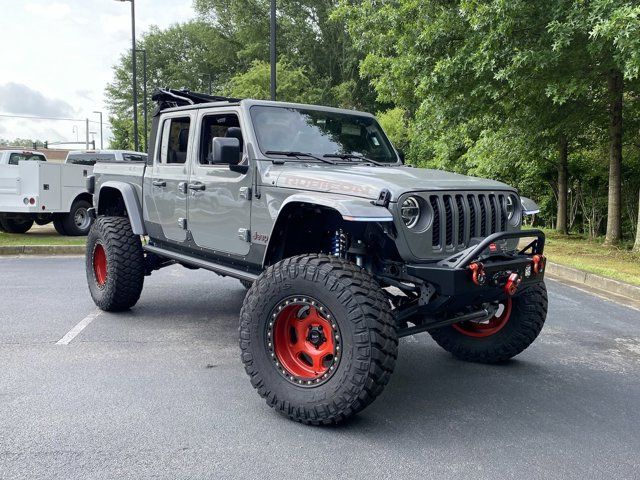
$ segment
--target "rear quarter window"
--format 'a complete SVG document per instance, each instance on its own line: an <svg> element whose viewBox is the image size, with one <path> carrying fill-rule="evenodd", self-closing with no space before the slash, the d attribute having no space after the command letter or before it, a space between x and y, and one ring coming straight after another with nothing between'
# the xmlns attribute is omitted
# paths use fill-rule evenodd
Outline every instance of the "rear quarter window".
<svg viewBox="0 0 640 480"><path fill-rule="evenodd" d="M30 153L12 153L9 159L8 164L13 165L18 165L20 161L46 161L46 159L43 155Z"/></svg>
<svg viewBox="0 0 640 480"><path fill-rule="evenodd" d="M115 154L70 154L67 159L67 163L70 164L92 166L98 161L111 161L115 160Z"/></svg>

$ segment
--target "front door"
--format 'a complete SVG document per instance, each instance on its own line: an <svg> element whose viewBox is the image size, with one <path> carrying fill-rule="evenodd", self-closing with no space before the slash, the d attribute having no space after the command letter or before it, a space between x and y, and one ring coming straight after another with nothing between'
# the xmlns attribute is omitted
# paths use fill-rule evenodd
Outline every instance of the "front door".
<svg viewBox="0 0 640 480"><path fill-rule="evenodd" d="M182 114L177 116L168 116L163 118L159 127L160 136L149 182L145 182L145 188L151 189L151 194L144 197L152 199L153 205L149 213L151 222L159 224L163 234L167 239L177 242L182 242L186 241L187 215L187 194L188 170L189 164L187 160L191 156L193 131L193 123L191 115Z"/></svg>
<svg viewBox="0 0 640 480"><path fill-rule="evenodd" d="M245 163L249 161L243 153L243 142L239 111L233 108L226 110L215 109L215 113L202 112L198 117L197 154L193 155L191 173L189 180L188 223L193 239L198 246L212 251L243 255L247 254L250 248L249 237L251 202L250 198L251 172L243 173L231 171L228 164L215 163L212 153L212 138L217 137L229 137L238 138L241 147L238 163Z"/></svg>

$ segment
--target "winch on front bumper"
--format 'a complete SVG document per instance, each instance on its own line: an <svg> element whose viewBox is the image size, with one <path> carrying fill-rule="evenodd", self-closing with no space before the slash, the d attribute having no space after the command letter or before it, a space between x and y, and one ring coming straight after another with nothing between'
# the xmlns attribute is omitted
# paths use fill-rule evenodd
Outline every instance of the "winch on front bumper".
<svg viewBox="0 0 640 480"><path fill-rule="evenodd" d="M494 298L502 294L514 295L520 286L541 282L544 278L546 260L543 254L545 239L544 233L537 229L515 232L501 232L490 235L477 244L436 263L426 264L407 264L406 271L409 276L428 282L439 296L452 297L452 303L462 305L475 303L480 300ZM534 239L523 248L519 248L517 242L525 237Z"/></svg>

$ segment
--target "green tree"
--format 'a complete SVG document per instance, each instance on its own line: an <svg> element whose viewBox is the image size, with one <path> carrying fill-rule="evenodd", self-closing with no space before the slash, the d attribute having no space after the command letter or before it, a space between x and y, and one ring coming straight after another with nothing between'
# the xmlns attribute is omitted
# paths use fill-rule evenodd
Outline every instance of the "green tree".
<svg viewBox="0 0 640 480"><path fill-rule="evenodd" d="M309 78L303 68L294 68L287 62L281 59L276 66L276 71L278 80L276 95L280 101L303 103L316 103L321 95L318 88L313 86ZM226 91L230 96L242 98L270 99L270 64L263 61L255 60L250 68L245 72L236 74L226 87Z"/></svg>

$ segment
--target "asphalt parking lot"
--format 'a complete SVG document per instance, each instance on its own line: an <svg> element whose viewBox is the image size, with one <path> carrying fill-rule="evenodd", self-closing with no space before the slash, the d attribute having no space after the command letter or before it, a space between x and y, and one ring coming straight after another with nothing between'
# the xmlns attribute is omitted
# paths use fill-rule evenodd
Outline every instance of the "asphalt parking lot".
<svg viewBox="0 0 640 480"><path fill-rule="evenodd" d="M31 258L0 258L0 479L66 478L196 478L410 478L521 479L578 478L627 479L640 477L640 312L550 280L550 313L544 330L536 343L516 359L499 366L467 364L454 360L424 334L402 340L398 365L389 386L377 401L348 424L330 428L308 427L288 421L267 407L253 390L240 364L237 342L237 319L245 291L238 281L175 266L148 277L141 300L132 311L119 314L97 313L86 288L82 258ZM83 319L87 327L71 339L68 333Z"/></svg>

